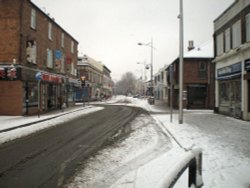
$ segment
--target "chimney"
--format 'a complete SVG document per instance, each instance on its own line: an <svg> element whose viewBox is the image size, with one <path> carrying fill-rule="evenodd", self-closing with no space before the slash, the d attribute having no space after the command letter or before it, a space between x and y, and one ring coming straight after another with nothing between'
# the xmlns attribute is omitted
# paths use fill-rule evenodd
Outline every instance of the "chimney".
<svg viewBox="0 0 250 188"><path fill-rule="evenodd" d="M193 40L189 40L191 41L188 41L188 51L190 51L194 49L194 44Z"/></svg>

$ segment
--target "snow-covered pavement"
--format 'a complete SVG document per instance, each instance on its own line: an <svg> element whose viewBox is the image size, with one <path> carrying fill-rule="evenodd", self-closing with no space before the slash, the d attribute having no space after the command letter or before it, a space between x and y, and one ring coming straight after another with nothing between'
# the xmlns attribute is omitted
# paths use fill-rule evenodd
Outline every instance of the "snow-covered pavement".
<svg viewBox="0 0 250 188"><path fill-rule="evenodd" d="M203 179L205 188L248 188L250 184L250 123L216 114L209 110L192 110L184 111L184 124L178 124L178 114L174 113L173 122L170 124L170 116L166 107L162 105L150 105L144 100L130 98L130 103L125 103L128 105L133 105L142 107L151 113L151 115L155 121L149 120L153 123L146 123L145 117L139 117L132 122L132 129L134 130L130 137L116 144L115 146L106 148L90 159L81 168L73 180L65 187L92 187L96 188L100 187L121 188L149 188L156 187L163 178L167 178L165 175L172 166L180 160L184 152L183 148L201 147L203 150ZM177 183L175 187L187 187L187 171ZM181 147L174 141L177 140Z"/></svg>
<svg viewBox="0 0 250 188"><path fill-rule="evenodd" d="M137 117L130 125L132 132L126 139L121 140L113 145L105 148L89 159L79 167L77 174L65 187L102 188L108 187L113 188L149 188L156 187L173 165L179 161L184 152L183 148L199 147L203 149L203 179L205 188L249 188L250 184L250 122L243 121L216 114L208 110L192 110L184 111L184 124L178 124L178 114L174 113L173 122L170 124L170 118L169 111L163 104L148 105L146 100L140 99L116 97L112 100L104 103L129 105L142 107L151 113L151 117L144 114ZM67 111L67 115L62 116L30 126L20 128L4 132L0 132L0 143L33 133L49 126L54 126L62 121L66 121L78 116L83 113L87 114L103 108L90 106L88 107L77 107ZM37 119L37 117L14 117L0 116L0 130L6 129L23 124L27 124ZM175 187L187 187L187 172L183 176ZM62 111L57 113L51 114L40 118L51 118L53 116L61 115Z"/></svg>

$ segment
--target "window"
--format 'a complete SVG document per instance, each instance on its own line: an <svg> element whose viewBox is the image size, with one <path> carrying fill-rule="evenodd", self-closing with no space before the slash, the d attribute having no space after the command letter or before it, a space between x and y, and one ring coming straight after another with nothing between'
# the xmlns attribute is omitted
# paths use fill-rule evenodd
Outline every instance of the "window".
<svg viewBox="0 0 250 188"><path fill-rule="evenodd" d="M49 68L53 68L53 53L51 49L47 49L47 67Z"/></svg>
<svg viewBox="0 0 250 188"><path fill-rule="evenodd" d="M250 40L250 13L246 15L246 41L249 42Z"/></svg>
<svg viewBox="0 0 250 188"><path fill-rule="evenodd" d="M220 104L223 103L229 102L230 86L229 82L223 82L219 83L219 100Z"/></svg>
<svg viewBox="0 0 250 188"><path fill-rule="evenodd" d="M75 42L71 41L71 53L74 53L74 43Z"/></svg>
<svg viewBox="0 0 250 188"><path fill-rule="evenodd" d="M217 49L216 47L216 53L217 55L221 55L224 51L223 38L223 33L222 33L216 36L216 45Z"/></svg>
<svg viewBox="0 0 250 188"><path fill-rule="evenodd" d="M30 25L32 29L36 29L36 11L33 9L31 9L31 23L30 24L32 25Z"/></svg>
<svg viewBox="0 0 250 188"><path fill-rule="evenodd" d="M204 62L200 62L199 65L199 77L200 79L204 79L207 77L207 73L206 69L207 71L206 63Z"/></svg>
<svg viewBox="0 0 250 188"><path fill-rule="evenodd" d="M241 45L241 24L240 20L238 21L237 22L233 24L232 29L232 47L235 48Z"/></svg>
<svg viewBox="0 0 250 188"><path fill-rule="evenodd" d="M49 23L48 26L48 37L51 41L52 39L52 23Z"/></svg>
<svg viewBox="0 0 250 188"><path fill-rule="evenodd" d="M30 106L37 106L38 102L38 92L37 83L35 82L28 82L27 85L28 83L27 91L28 97L27 95L29 103L27 104Z"/></svg>
<svg viewBox="0 0 250 188"><path fill-rule="evenodd" d="M62 54L61 63L61 72L64 73L65 73L65 58L64 54Z"/></svg>
<svg viewBox="0 0 250 188"><path fill-rule="evenodd" d="M64 33L61 33L61 47L64 47Z"/></svg>
<svg viewBox="0 0 250 188"><path fill-rule="evenodd" d="M231 31L229 27L225 32L225 50L226 52L230 50L231 48L231 38L230 34L231 36Z"/></svg>

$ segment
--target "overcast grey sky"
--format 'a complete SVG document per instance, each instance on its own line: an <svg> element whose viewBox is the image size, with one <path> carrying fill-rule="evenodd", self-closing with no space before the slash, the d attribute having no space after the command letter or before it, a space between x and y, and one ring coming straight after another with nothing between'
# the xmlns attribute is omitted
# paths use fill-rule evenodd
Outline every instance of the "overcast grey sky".
<svg viewBox="0 0 250 188"><path fill-rule="evenodd" d="M142 65L137 64L137 62L143 62L150 63L150 48L146 46L138 46L137 42L148 43L153 37L154 46L157 50L154 50L154 73L167 64L169 64L179 55L179 19L177 19L179 12L179 0L70 0L32 0L37 6L54 18L56 22L72 35L79 43L79 55L86 54L95 59L104 63L111 71L111 75L114 80L119 80L122 74L129 71L135 73L138 77L141 76ZM186 50L188 40L194 40L194 45L198 46L212 40L213 30L213 21L227 8L232 4L234 0L183 0L184 6L184 46Z"/></svg>

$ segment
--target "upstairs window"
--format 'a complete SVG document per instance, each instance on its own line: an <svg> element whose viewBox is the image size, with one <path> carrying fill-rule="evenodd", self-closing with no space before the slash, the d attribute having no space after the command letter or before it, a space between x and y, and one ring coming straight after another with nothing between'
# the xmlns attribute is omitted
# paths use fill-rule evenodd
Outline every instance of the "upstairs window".
<svg viewBox="0 0 250 188"><path fill-rule="evenodd" d="M52 39L52 24L53 23L49 22L48 27L48 37L51 41Z"/></svg>
<svg viewBox="0 0 250 188"><path fill-rule="evenodd" d="M32 29L36 29L36 11L33 9L31 9L31 20L30 25Z"/></svg>
<svg viewBox="0 0 250 188"><path fill-rule="evenodd" d="M222 33L216 36L216 53L217 55L221 55L224 51L223 37L223 33Z"/></svg>
<svg viewBox="0 0 250 188"><path fill-rule="evenodd" d="M230 50L231 48L231 30L229 27L225 32L225 50L226 52Z"/></svg>
<svg viewBox="0 0 250 188"><path fill-rule="evenodd" d="M207 78L207 64L204 62L199 62L199 77L200 79L204 79Z"/></svg>
<svg viewBox="0 0 250 188"><path fill-rule="evenodd" d="M232 47L235 48L240 46L241 44L241 24L240 20L238 21L237 22L233 24L232 29Z"/></svg>
<svg viewBox="0 0 250 188"><path fill-rule="evenodd" d="M62 33L61 36L61 47L64 47L64 33Z"/></svg>
<svg viewBox="0 0 250 188"><path fill-rule="evenodd" d="M74 43L75 42L71 41L71 52L73 55L74 51Z"/></svg>
<svg viewBox="0 0 250 188"><path fill-rule="evenodd" d="M246 15L246 42L249 42L250 40L250 13Z"/></svg>
<svg viewBox="0 0 250 188"><path fill-rule="evenodd" d="M53 51L51 49L47 49L47 67L49 68L53 68Z"/></svg>

